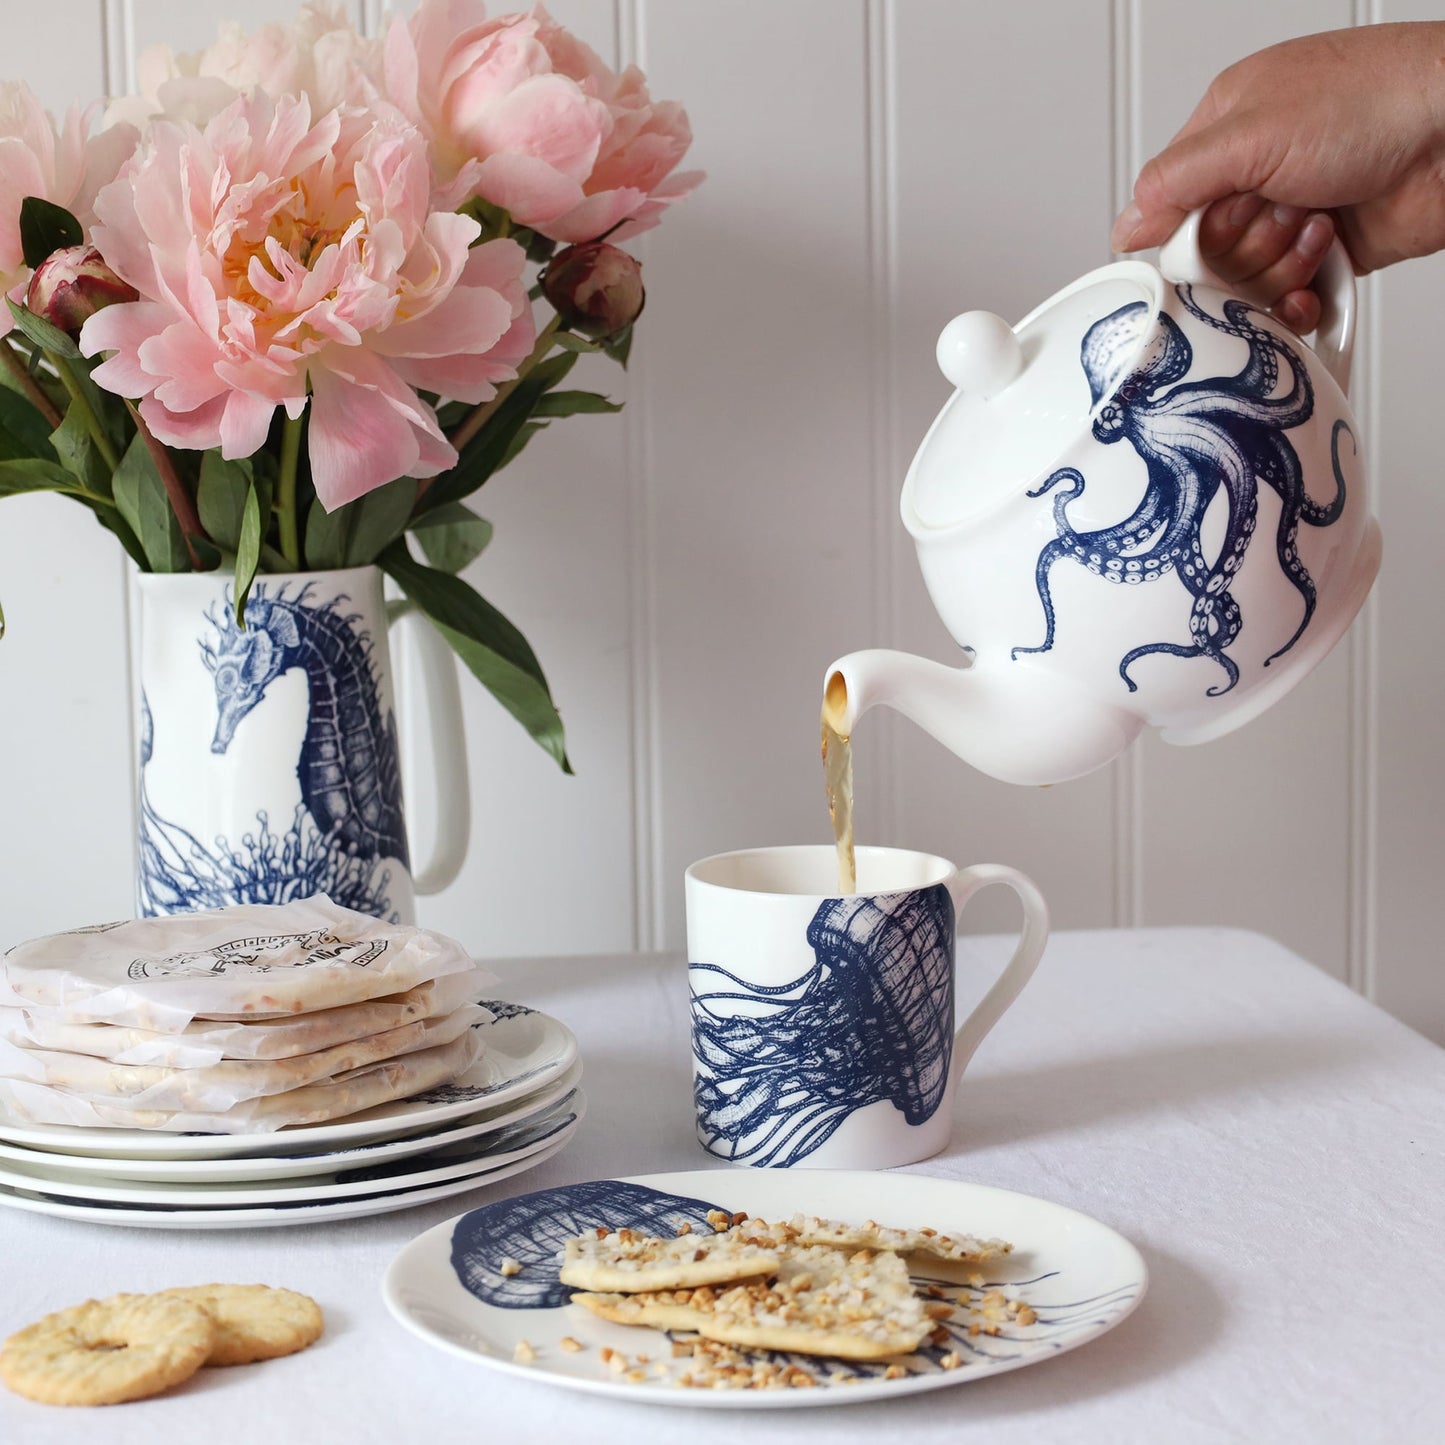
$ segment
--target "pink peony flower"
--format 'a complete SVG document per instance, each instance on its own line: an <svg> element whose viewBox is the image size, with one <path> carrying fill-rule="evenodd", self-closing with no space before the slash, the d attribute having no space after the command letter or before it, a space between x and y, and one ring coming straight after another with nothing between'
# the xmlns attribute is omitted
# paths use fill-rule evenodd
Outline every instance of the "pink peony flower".
<svg viewBox="0 0 1445 1445"><path fill-rule="evenodd" d="M67 208L87 231L93 219L93 201L99 189L112 180L136 144L136 132L129 127L116 127L87 139L87 119L73 106L59 131L38 99L24 82L0 82L0 288L18 304L23 302L31 273L25 263L20 233L20 210L25 197L36 196ZM14 328L8 308L0 304L0 338Z"/></svg>
<svg viewBox="0 0 1445 1445"><path fill-rule="evenodd" d="M630 236L655 225L665 207L692 192L702 173L672 174L692 140L686 113L677 103L651 101L641 72L632 66L618 76L594 52L551 19L542 6L487 21L482 0L424 0L411 21L394 20L386 38L385 79L388 96L419 124L431 141L438 181L452 204L472 194L506 210L516 222L564 243Z"/></svg>
<svg viewBox="0 0 1445 1445"><path fill-rule="evenodd" d="M113 101L107 117L126 120L140 126L159 114L203 126L238 95L260 88L273 96L306 95L315 116L343 104L367 105L378 94L381 71L381 42L360 38L335 0L313 0L303 6L294 24L267 23L248 35L235 21L222 24L218 40L203 51L179 54L164 44L142 50L136 64L138 94Z"/></svg>
<svg viewBox="0 0 1445 1445"><path fill-rule="evenodd" d="M140 301L108 307L86 321L79 341L84 354L112 353L93 373L99 385L140 401L141 414L160 441L186 448L219 448L228 459L251 455L265 443L277 406L295 420L310 405L308 450L316 491L328 511L402 475L433 476L457 460L419 388L470 403L486 401L529 353L534 337L519 245L503 239L469 250L480 229L472 218L431 210L426 146L417 131L395 110L333 109L314 122L305 96L272 101L260 91L236 99L204 128L158 120L131 166L97 197L95 242L116 272L139 291Z"/></svg>

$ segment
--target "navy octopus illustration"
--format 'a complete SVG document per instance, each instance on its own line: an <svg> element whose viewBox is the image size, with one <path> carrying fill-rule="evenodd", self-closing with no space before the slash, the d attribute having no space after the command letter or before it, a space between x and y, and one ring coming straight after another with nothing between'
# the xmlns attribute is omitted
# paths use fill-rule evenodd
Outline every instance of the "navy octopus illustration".
<svg viewBox="0 0 1445 1445"><path fill-rule="evenodd" d="M693 999L694 1049L699 1066L694 1089L699 1132L710 1151L742 1163L789 1167L820 1147L853 1112L879 1102L891 1102L913 1126L931 1119L946 1093L953 1041L953 903L942 885L887 897L828 899L816 911L805 933L816 963L798 979L778 987L751 983L715 966L693 962L693 975L714 974L738 986L738 991L695 992Z"/></svg>
<svg viewBox="0 0 1445 1445"><path fill-rule="evenodd" d="M1226 676L1206 693L1213 697L1228 692L1239 679L1239 667L1227 651L1244 625L1240 607L1229 589L1256 528L1259 484L1268 484L1282 502L1274 540L1280 567L1303 600L1303 615L1290 637L1268 657L1266 665L1291 649L1308 624L1316 606L1316 588L1295 546L1299 524L1327 527L1341 516L1346 496L1338 452L1341 434L1351 435L1344 419L1336 420L1330 437L1336 494L1323 505L1307 496L1298 456L1284 433L1312 416L1316 397L1303 361L1289 343L1252 319L1255 308L1234 298L1223 302L1223 320L1202 309L1187 284L1175 288L1187 312L1215 330L1246 341L1249 357L1237 375L1183 382L1193 362L1192 347L1176 323L1164 313L1139 363L1096 416L1092 434L1105 445L1128 439L1146 466L1148 487L1133 514L1113 525L1079 533L1068 521L1067 508L1085 492L1085 477L1074 467L1059 468L1028 495L1041 496L1053 490L1057 536L1043 547L1036 564L1036 585L1046 618L1046 636L1039 646L1013 648L1013 657L1052 649L1056 622L1049 576L1056 562L1071 560L1113 583L1137 584L1176 574L1193 598L1188 642L1156 641L1135 647L1120 660L1119 673L1131 692L1138 689L1129 668L1147 654L1210 658ZM1096 407L1117 373L1118 354L1136 341L1149 316L1146 304L1136 301L1093 323L1081 344L1081 360ZM1206 559L1200 535L1206 512L1222 489L1229 504L1224 538L1216 556Z"/></svg>
<svg viewBox="0 0 1445 1445"><path fill-rule="evenodd" d="M383 917L391 915L384 858L409 863L402 808L398 746L393 714L383 715L369 636L343 608L344 596L318 606L309 601L310 583L288 596L285 586L272 592L263 584L255 587L247 604L245 632L239 629L229 608L207 614L216 635L215 646L202 641L201 660L214 677L218 713L211 751L225 754L239 725L277 678L296 667L304 670L310 692L306 729L297 766L302 801L287 833L274 833L264 812L257 815L258 829L237 843L220 837L210 849L184 829L161 818L148 801L143 774L154 749L149 703L143 702L140 901L142 916L240 902L278 903L324 891L338 904Z"/></svg>

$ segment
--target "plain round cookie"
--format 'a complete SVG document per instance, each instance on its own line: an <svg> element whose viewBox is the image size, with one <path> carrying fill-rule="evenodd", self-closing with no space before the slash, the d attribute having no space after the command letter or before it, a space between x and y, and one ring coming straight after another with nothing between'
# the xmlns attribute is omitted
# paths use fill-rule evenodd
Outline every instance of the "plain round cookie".
<svg viewBox="0 0 1445 1445"><path fill-rule="evenodd" d="M206 1363L213 1366L245 1364L298 1352L313 1343L323 1332L324 1322L321 1308L309 1297L287 1289L260 1285L210 1284L169 1289L161 1293L197 1306L209 1314L214 1324L214 1336Z"/></svg>
<svg viewBox="0 0 1445 1445"><path fill-rule="evenodd" d="M120 1403L157 1394L189 1378L208 1360L216 1330L211 1317L199 1305L183 1299L156 1295L118 1294L102 1301L91 1300L50 1315L11 1336L0 1349L0 1380L15 1392L39 1402L62 1405L102 1405Z"/></svg>

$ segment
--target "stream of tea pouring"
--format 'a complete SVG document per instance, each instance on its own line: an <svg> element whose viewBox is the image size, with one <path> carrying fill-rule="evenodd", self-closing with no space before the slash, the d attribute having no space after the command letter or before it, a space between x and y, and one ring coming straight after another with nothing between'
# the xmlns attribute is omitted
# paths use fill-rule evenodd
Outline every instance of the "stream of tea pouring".
<svg viewBox="0 0 1445 1445"><path fill-rule="evenodd" d="M846 685L841 675L834 672L827 682L821 717L821 749L828 806L837 850L839 892L846 896L857 892L853 815L854 781L850 735L837 731L835 720L842 717L846 703Z"/></svg>

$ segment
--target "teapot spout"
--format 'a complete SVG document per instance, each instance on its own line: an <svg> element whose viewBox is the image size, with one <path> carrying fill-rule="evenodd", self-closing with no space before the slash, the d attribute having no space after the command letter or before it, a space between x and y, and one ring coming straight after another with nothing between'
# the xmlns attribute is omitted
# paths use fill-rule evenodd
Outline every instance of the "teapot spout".
<svg viewBox="0 0 1445 1445"><path fill-rule="evenodd" d="M1142 716L1089 694L1069 680L1007 662L990 667L977 662L959 669L899 651L872 649L849 654L828 667L824 681L824 717L838 734L850 737L858 718L874 706L888 706L905 715L974 768L1002 781L1028 785L1046 785L1079 777L1111 761L1127 748L1145 725Z"/></svg>

